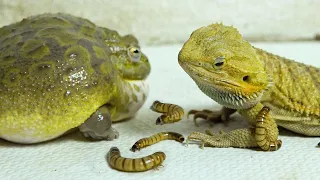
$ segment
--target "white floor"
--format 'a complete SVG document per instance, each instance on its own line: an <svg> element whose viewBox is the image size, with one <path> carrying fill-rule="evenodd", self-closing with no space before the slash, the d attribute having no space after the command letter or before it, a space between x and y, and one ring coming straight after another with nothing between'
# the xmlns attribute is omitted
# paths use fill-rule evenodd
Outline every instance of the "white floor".
<svg viewBox="0 0 320 180"><path fill-rule="evenodd" d="M148 80L150 84L150 95L144 107L134 119L113 125L120 133L120 138L111 142L88 142L77 132L48 143L31 146L22 146L13 144L0 140L0 180L13 179L98 179L104 180L133 179L184 179L297 179L319 179L320 159L320 148L315 147L320 142L320 137L304 137L285 131L281 131L280 138L283 142L283 147L277 152L265 152L247 149L225 148L210 148L200 149L197 144L191 144L187 147L173 141L164 141L135 153L128 151L134 142L141 138L163 131L173 131L181 133L186 136L193 131L203 132L211 127L205 121L199 120L200 127L194 126L193 121L185 119L175 124L159 126L155 126L155 120L160 115L148 109L151 103L155 100L179 104L187 111L191 109L219 109L220 106L201 93L194 83L180 67L177 62L177 55L182 45L173 46L147 47L142 49L148 56L152 65L152 72ZM108 166L105 157L111 146L116 146L121 150L123 157L140 157L159 151L165 152L167 156L162 168L142 173L126 173L115 171ZM312 43L255 43L256 46L290 58L320 67L320 43ZM237 128L246 127L246 122L236 115L228 127L221 124L216 125L212 130L217 131L222 128L226 131Z"/></svg>

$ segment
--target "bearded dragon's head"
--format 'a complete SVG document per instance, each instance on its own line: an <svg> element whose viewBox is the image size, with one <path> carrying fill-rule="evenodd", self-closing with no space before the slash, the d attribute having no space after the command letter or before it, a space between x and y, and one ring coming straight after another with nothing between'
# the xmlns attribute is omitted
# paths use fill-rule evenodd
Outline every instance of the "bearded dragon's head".
<svg viewBox="0 0 320 180"><path fill-rule="evenodd" d="M203 92L222 105L234 109L241 109L248 108L256 104L260 99L263 93L267 88L271 81L264 68L263 62L259 60L255 50L247 41L243 40L237 29L219 24L212 24L198 29L192 33L189 39L184 45L179 53L178 59L179 63L182 67L196 83Z"/></svg>

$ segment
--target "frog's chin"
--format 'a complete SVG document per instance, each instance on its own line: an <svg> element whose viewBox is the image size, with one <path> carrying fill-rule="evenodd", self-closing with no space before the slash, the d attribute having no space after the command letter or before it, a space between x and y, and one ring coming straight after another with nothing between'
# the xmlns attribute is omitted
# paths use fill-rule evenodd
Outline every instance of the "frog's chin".
<svg viewBox="0 0 320 180"><path fill-rule="evenodd" d="M145 64L140 64L138 65L132 65L129 67L123 67L120 69L118 69L122 78L123 79L132 81L136 80L137 81L141 81L146 80L150 73L150 66L149 66Z"/></svg>
<svg viewBox="0 0 320 180"><path fill-rule="evenodd" d="M113 117L113 121L121 121L121 120L130 118L135 116L135 115L138 111L144 104L147 98L149 92L149 88L148 84L144 81L138 80L128 80L126 86L124 86L125 94L127 94L129 98L129 102L125 108L125 110L117 111Z"/></svg>

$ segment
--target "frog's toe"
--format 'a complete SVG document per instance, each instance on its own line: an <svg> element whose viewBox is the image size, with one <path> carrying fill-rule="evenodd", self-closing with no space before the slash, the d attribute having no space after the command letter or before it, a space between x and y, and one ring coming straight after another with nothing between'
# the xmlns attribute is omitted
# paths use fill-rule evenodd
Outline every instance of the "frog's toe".
<svg viewBox="0 0 320 180"><path fill-rule="evenodd" d="M98 137L106 140L110 140L110 141L118 138L119 136L119 135L118 131L111 127L112 128L110 128L107 130L100 136Z"/></svg>
<svg viewBox="0 0 320 180"><path fill-rule="evenodd" d="M92 114L90 118L87 119L84 123L79 126L79 129L85 137L90 138L94 140L111 140L115 139L119 137L119 133L113 128L112 127L112 121L107 106L101 106L96 112Z"/></svg>
<svg viewBox="0 0 320 180"><path fill-rule="evenodd" d="M111 127L105 131L101 133L98 133L94 131L82 131L82 134L87 138L89 138L93 140L106 140L111 141L118 138L119 136L119 135L118 131Z"/></svg>

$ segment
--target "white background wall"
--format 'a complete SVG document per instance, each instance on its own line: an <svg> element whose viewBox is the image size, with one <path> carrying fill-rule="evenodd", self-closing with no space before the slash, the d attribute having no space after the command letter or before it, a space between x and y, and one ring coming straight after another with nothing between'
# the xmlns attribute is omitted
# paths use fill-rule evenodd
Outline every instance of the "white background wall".
<svg viewBox="0 0 320 180"><path fill-rule="evenodd" d="M63 12L87 18L99 25L118 30L122 34L132 33L136 35L143 44L152 44L177 43L184 42L193 30L205 25L221 21L228 25L233 25L238 28L247 40L309 40L314 38L316 33L320 33L320 0L244 0L240 1L234 0L134 0L44 0L0 0L0 26L6 25L12 22L18 21L27 16L47 12Z"/></svg>

